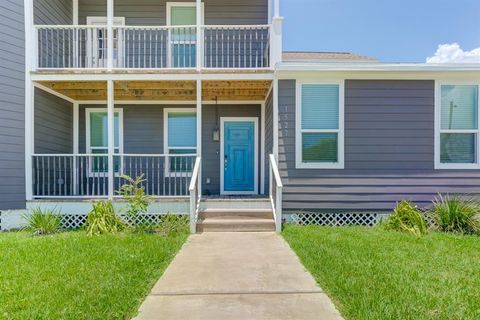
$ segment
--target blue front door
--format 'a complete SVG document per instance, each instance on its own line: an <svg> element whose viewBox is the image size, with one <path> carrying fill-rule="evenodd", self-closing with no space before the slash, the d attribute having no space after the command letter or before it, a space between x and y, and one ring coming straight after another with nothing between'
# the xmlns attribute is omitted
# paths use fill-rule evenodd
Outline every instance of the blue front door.
<svg viewBox="0 0 480 320"><path fill-rule="evenodd" d="M255 193L255 121L224 121L224 192L229 193Z"/></svg>

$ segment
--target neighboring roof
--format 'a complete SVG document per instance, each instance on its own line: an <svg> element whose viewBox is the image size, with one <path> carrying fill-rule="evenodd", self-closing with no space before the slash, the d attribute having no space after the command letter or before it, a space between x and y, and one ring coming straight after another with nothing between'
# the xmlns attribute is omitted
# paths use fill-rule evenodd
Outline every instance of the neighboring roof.
<svg viewBox="0 0 480 320"><path fill-rule="evenodd" d="M319 62L285 61L277 64L276 69L280 71L351 71L376 72L387 71L410 72L465 72L463 71L472 72L480 72L480 63L475 64L459 63L430 64L428 63L380 63L376 62L370 63L359 63L355 61L340 63L336 62L332 63L324 62Z"/></svg>
<svg viewBox="0 0 480 320"><path fill-rule="evenodd" d="M314 52L292 51L283 52L283 62L310 62L314 63L323 62L364 62L371 63L378 62L378 60L370 57L355 54L346 52Z"/></svg>
<svg viewBox="0 0 480 320"><path fill-rule="evenodd" d="M480 63L444 63L440 64L422 63L383 63L373 58L346 52L314 52L288 51L283 53L283 61L276 65L276 70L281 71L334 71L338 72L347 71L379 72L386 71L411 72L463 72L480 71Z"/></svg>

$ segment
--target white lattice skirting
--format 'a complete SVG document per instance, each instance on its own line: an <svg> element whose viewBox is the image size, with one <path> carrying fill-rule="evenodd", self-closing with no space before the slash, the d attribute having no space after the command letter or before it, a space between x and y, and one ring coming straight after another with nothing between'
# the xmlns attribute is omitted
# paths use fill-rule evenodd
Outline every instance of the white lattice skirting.
<svg viewBox="0 0 480 320"><path fill-rule="evenodd" d="M374 226L384 219L388 218L391 212L387 212L382 212L294 212L286 213L286 221L290 223L301 225L309 225L311 224L325 226ZM428 226L434 228L436 225L434 218L427 212L423 212L422 214Z"/></svg>
<svg viewBox="0 0 480 320"><path fill-rule="evenodd" d="M307 225L312 224L326 226L346 226L350 225L373 226L379 222L383 218L389 214L376 212L296 212L290 214L288 221L295 224L302 225Z"/></svg>
<svg viewBox="0 0 480 320"><path fill-rule="evenodd" d="M15 211L10 212L6 211L0 213L0 230L7 230L18 229L24 226L25 222L23 217L24 213L23 212ZM86 214L66 214L62 216L61 225L63 229L70 230L74 230L80 228L85 224L87 216ZM148 213L139 216L138 224L154 224L158 223L165 214L164 213L156 214L152 213ZM119 216L129 225L133 225L133 221L128 217L124 215Z"/></svg>

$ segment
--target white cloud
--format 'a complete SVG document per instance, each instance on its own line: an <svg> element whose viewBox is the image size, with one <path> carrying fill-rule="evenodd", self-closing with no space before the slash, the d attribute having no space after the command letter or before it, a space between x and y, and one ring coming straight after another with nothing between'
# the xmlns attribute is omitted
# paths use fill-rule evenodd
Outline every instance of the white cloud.
<svg viewBox="0 0 480 320"><path fill-rule="evenodd" d="M427 63L480 63L480 48L477 48L470 51L464 51L457 42L450 44L445 44L439 45L437 50L433 56L427 58Z"/></svg>

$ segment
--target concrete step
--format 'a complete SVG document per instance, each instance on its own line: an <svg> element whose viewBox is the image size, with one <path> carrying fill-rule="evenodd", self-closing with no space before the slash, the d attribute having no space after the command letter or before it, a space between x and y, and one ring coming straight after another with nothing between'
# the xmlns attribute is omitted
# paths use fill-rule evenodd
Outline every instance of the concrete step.
<svg viewBox="0 0 480 320"><path fill-rule="evenodd" d="M218 209L226 209L233 208L241 210L246 209L271 209L271 204L270 199L266 198L253 198L237 199L233 198L221 199L203 199L202 197L200 205L201 210Z"/></svg>
<svg viewBox="0 0 480 320"><path fill-rule="evenodd" d="M197 222L197 232L275 232L275 224L273 218L266 218L242 216L224 216L220 217L212 218L212 217L201 219Z"/></svg>
<svg viewBox="0 0 480 320"><path fill-rule="evenodd" d="M218 219L228 219L232 218L234 219L240 217L254 218L273 219L273 211L270 209L211 209L207 209L200 212L198 217L201 219L213 218Z"/></svg>

